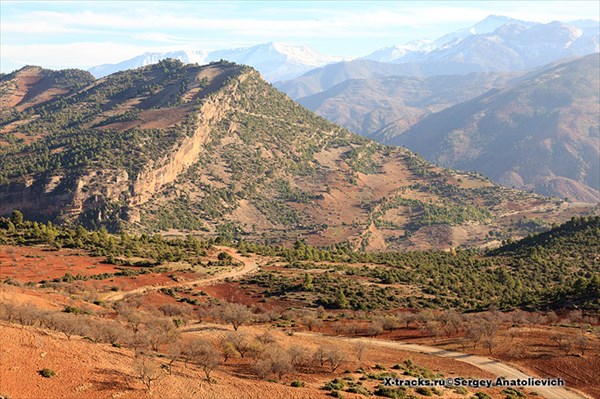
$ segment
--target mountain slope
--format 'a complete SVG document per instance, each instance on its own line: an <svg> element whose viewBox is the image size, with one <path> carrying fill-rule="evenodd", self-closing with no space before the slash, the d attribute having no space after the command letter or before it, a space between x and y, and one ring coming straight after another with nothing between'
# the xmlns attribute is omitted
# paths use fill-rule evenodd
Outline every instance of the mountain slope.
<svg viewBox="0 0 600 399"><path fill-rule="evenodd" d="M122 72L100 79L72 94L38 107L1 126L2 136L8 138L0 149L0 215L8 214L14 209L22 209L27 216L39 219L148 232L173 229L200 230L206 234L288 243L301 238L312 244L327 245L347 241L351 246L373 250L389 248L423 248L484 244L502 237L523 235L542 224L562 220L587 209L522 192L501 188L478 176L433 167L405 149L386 147L351 133L307 111L264 81L254 69L225 62L199 66L169 60L135 70Z"/></svg>
<svg viewBox="0 0 600 399"><path fill-rule="evenodd" d="M599 99L600 85L598 76L599 64L599 54L595 54L553 67L526 78L509 88L501 90L493 90L475 99L457 105L427 117L405 132L388 141L389 144L404 145L436 163L461 169L478 171L505 185L534 190L539 193L569 198L579 201L595 202L599 201L600 177L600 148ZM386 128L388 136L394 136L394 125Z"/></svg>
<svg viewBox="0 0 600 399"><path fill-rule="evenodd" d="M388 138L384 136L372 136L373 133L394 122L401 123L408 128L430 113L439 111L449 106L477 97L492 88L504 85L512 76L508 74L490 74L481 73L467 75L437 76L425 78L404 76L391 76L379 78L347 80L325 91L309 96L296 99L299 103L314 112L352 131L381 142Z"/></svg>
<svg viewBox="0 0 600 399"><path fill-rule="evenodd" d="M8 112L14 111L21 112L26 110L31 107L51 101L61 96L70 94L78 89L91 83L95 80L89 72L72 69L68 69L57 71L48 70L33 66L28 66L12 73L0 76L0 97L3 99L0 103L0 115L4 118Z"/></svg>
<svg viewBox="0 0 600 399"><path fill-rule="evenodd" d="M412 64L401 64L401 65L378 62L369 60L354 60L327 65L310 71L295 79L274 83L275 87L284 92L293 99L296 99L325 91L342 82L353 79L369 79L390 76L406 75L411 76L422 76L422 73L418 67Z"/></svg>

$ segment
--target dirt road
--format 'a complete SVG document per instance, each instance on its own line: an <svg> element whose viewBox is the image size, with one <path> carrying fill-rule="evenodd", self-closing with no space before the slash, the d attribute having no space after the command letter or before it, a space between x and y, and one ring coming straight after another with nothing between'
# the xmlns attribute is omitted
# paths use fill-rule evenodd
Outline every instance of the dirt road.
<svg viewBox="0 0 600 399"><path fill-rule="evenodd" d="M429 346L368 338L327 337L342 340L349 342L364 343L373 346L403 350L448 358L467 363L489 372L497 376L501 376L507 379L526 379L534 376L528 375L513 367L487 357L446 350ZM584 394L562 387L533 387L528 389L537 393L546 399L593 399ZM295 333L298 335L316 335L311 333Z"/></svg>
<svg viewBox="0 0 600 399"><path fill-rule="evenodd" d="M152 286L144 286L132 290L112 293L110 293L102 299L105 301L118 301L129 295L159 290L163 288L185 287L198 284L207 285L229 278L236 278L255 271L258 269L258 265L253 258L242 257L229 248L224 247L220 247L217 249L229 253L237 261L243 263L243 266L222 273L193 280L177 283L176 282L162 285Z"/></svg>

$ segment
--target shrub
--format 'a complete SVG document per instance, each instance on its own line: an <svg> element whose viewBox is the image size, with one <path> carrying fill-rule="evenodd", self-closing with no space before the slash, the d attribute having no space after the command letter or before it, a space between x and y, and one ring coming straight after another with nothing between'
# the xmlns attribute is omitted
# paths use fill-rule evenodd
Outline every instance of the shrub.
<svg viewBox="0 0 600 399"><path fill-rule="evenodd" d="M417 387L415 390L415 392L420 394L424 396L432 396L433 394L430 388L426 387Z"/></svg>
<svg viewBox="0 0 600 399"><path fill-rule="evenodd" d="M328 382L324 385L322 389L331 391L342 390L345 388L346 384L343 380L337 378L333 380Z"/></svg>
<svg viewBox="0 0 600 399"><path fill-rule="evenodd" d="M296 381L292 381L290 385L293 387L304 387L305 385L306 384L302 381L294 380Z"/></svg>
<svg viewBox="0 0 600 399"><path fill-rule="evenodd" d="M394 388L383 386L380 385L374 393L377 396L385 397L395 399L401 398L405 398L406 396L406 390L403 388Z"/></svg>
<svg viewBox="0 0 600 399"><path fill-rule="evenodd" d="M45 368L41 370L40 369L39 374L45 378L50 378L56 375L56 373L54 370L47 368Z"/></svg>
<svg viewBox="0 0 600 399"><path fill-rule="evenodd" d="M74 306L67 306L64 308L64 312L67 313L80 314L84 312L81 309Z"/></svg>
<svg viewBox="0 0 600 399"><path fill-rule="evenodd" d="M489 394L482 392L478 392L471 398L474 399L492 399L492 398Z"/></svg>

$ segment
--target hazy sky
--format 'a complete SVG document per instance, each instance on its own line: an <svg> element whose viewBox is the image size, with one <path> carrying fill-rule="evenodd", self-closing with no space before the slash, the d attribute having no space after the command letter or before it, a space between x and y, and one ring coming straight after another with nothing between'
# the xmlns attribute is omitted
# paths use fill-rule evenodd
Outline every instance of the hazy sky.
<svg viewBox="0 0 600 399"><path fill-rule="evenodd" d="M76 67L85 68L104 63L114 63L150 51L166 51L192 48L206 50L249 46L265 42L276 41L307 45L323 53L349 57L366 55L380 48L423 38L435 39L446 33L470 26L492 14L540 22L598 19L600 14L600 2L596 0L586 1L334 1L171 1L156 2L136 1L121 2L117 1L43 1L33 2L0 0L0 69L5 73L29 63L52 68Z"/></svg>

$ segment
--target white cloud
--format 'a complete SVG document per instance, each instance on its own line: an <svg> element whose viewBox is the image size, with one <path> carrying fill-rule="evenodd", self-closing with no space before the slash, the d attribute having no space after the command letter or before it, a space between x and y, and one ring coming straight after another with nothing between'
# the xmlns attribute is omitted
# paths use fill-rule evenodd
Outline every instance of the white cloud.
<svg viewBox="0 0 600 399"><path fill-rule="evenodd" d="M489 1L483 2L341 2L280 3L223 2L113 2L67 3L59 8L54 2L26 3L11 3L10 13L3 4L0 27L3 68L7 65L30 63L54 67L71 66L86 67L104 63L118 62L144 52L187 47L210 50L248 45L271 41L301 42L318 47L322 45L332 48L345 48L355 52L354 56L364 55L383 45L396 44L425 37L435 39L453 30L467 27L492 14L504 15L522 19L544 22L555 20L567 21L582 18L598 18L598 2L556 1L532 2ZM349 45L352 39L363 44L361 48ZM373 48L363 48L372 44Z"/></svg>
<svg viewBox="0 0 600 399"><path fill-rule="evenodd" d="M22 45L0 44L0 51L2 58L7 60L6 65L38 65L49 68L63 68L67 66L79 68L85 68L106 63L115 63L149 51L173 51L172 47L147 47L109 42L77 42L65 44L40 44ZM5 64L3 60L3 69Z"/></svg>

